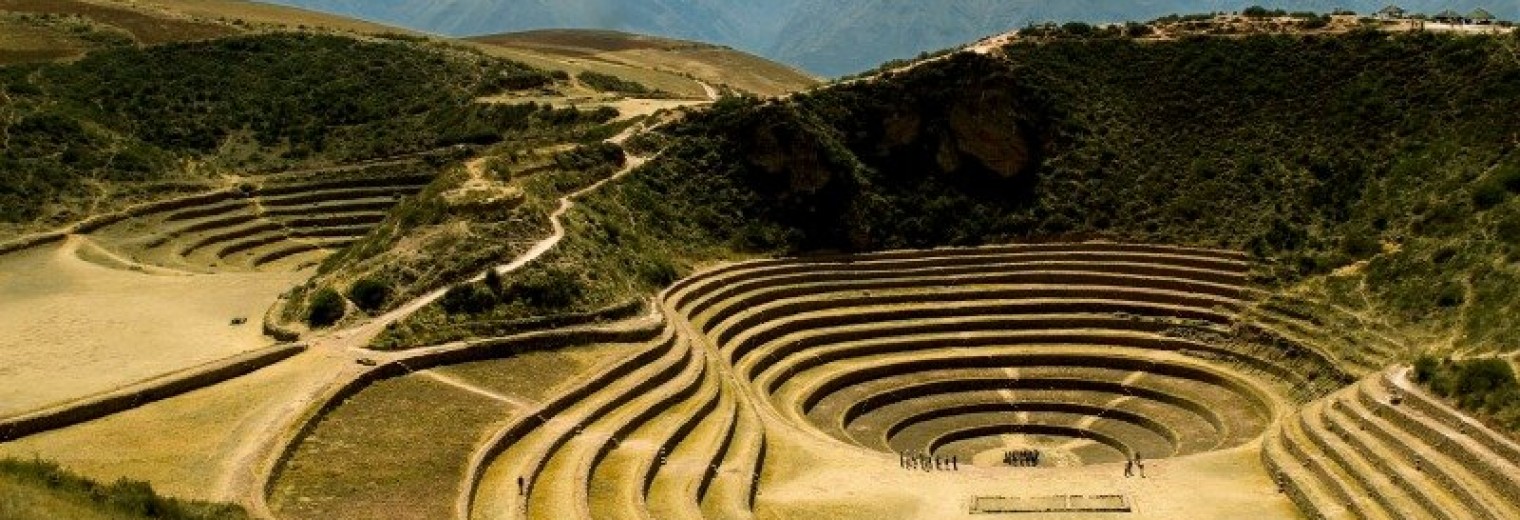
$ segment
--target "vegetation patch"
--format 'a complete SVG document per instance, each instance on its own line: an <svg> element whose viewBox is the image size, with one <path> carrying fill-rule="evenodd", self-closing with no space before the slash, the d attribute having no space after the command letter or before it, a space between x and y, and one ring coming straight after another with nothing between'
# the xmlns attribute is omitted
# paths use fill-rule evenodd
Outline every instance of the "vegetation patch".
<svg viewBox="0 0 1520 520"><path fill-rule="evenodd" d="M347 303L337 292L329 288L324 288L316 293L308 310L307 321L308 325L319 328L333 325L343 318Z"/></svg>
<svg viewBox="0 0 1520 520"><path fill-rule="evenodd" d="M83 200L112 200L124 205L135 199L108 196L121 187L173 181L203 181L219 171L186 170L185 160L206 161L245 171L318 166L427 151L454 145L490 144L501 140L503 135L576 120L579 113L524 106L474 104L480 94L553 83L549 74L523 65L449 47L409 41L368 40L328 35L274 33L142 48L122 47L100 50L74 62L0 67L0 91L9 101L0 112L9 139L0 151L0 223L70 222L101 208Z"/></svg>
<svg viewBox="0 0 1520 520"><path fill-rule="evenodd" d="M549 234L548 215L558 207L559 199L609 176L624 166L627 157L620 146L598 140L587 144L562 143L526 150L508 144L492 147L479 173L463 167L449 170L415 197L402 202L374 232L324 262L313 287L345 284L347 280L362 277L388 280L393 291L385 306L393 305L443 285L453 283L508 260ZM565 303L578 288L549 281L513 279L503 288L499 282L470 284L454 288L441 301L445 315L462 317L453 322L511 320L532 316L513 311L495 312L502 307L512 308L516 302L547 300ZM495 186L522 195L506 204L461 204L450 201L450 194L479 185ZM600 118L606 113L569 111L582 117L564 128L566 135L545 137L550 143L621 126ZM409 326L390 331L380 342L394 346L434 339L459 339L460 330L419 336L406 332L424 330ZM291 301L304 302L302 295L292 295ZM549 273L556 281L569 279Z"/></svg>
<svg viewBox="0 0 1520 520"><path fill-rule="evenodd" d="M1414 379L1436 395L1448 399L1465 412L1515 435L1520 433L1520 383L1516 380L1513 365L1504 358L1485 358L1466 360L1441 359L1427 355L1419 358L1415 364Z"/></svg>
<svg viewBox="0 0 1520 520"><path fill-rule="evenodd" d="M619 347L605 345L573 347L552 351L522 353L507 359L468 363L433 369L440 373L468 381L484 389L526 400L535 401L554 395L556 390L565 383L599 363L613 356L624 354Z"/></svg>
<svg viewBox="0 0 1520 520"><path fill-rule="evenodd" d="M614 92L632 95L641 95L654 93L649 88L639 83L614 76L591 71L584 71L575 76L580 82L596 90L604 92Z"/></svg>
<svg viewBox="0 0 1520 520"><path fill-rule="evenodd" d="M41 460L0 459L0 518L72 518L95 519L231 520L248 518L243 509L235 505L181 500L158 495L148 483L124 478L110 484L101 484L68 471L54 462Z"/></svg>

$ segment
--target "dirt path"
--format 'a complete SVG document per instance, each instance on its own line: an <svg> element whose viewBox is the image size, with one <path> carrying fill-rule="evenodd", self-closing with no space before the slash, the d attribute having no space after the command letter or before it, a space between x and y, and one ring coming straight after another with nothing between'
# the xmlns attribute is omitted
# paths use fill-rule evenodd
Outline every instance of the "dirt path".
<svg viewBox="0 0 1520 520"><path fill-rule="evenodd" d="M710 101L717 101L720 97L720 92L711 85L700 80L695 80L702 88Z"/></svg>
<svg viewBox="0 0 1520 520"><path fill-rule="evenodd" d="M518 409L530 409L534 404L514 397L508 396L482 388L478 386L433 370L422 370L414 373L473 394L479 395L511 406Z"/></svg>
<svg viewBox="0 0 1520 520"><path fill-rule="evenodd" d="M417 312L444 296L454 286L448 286L426 293L391 311L360 325L313 340L311 345L315 348L368 351L365 347L387 327ZM556 246L565 234L562 218L575 205L574 200L608 183L621 178L648 161L644 158L630 157L625 167L611 176L582 189L560 198L559 206L550 214L552 233L510 262L491 268L501 275L511 273L536 260ZM463 283L479 282L487 276L482 272Z"/></svg>
<svg viewBox="0 0 1520 520"><path fill-rule="evenodd" d="M355 363L361 358L369 358L380 363L404 358L417 352L389 353L367 350L366 346L388 326L406 318L441 298L453 285L429 292L369 321L344 330L313 338L309 343L312 353L303 357L306 362L331 363L333 370L323 372L326 376L306 383L304 391L298 393L295 401L277 413L264 417L255 433L241 442L234 457L223 464L222 495L246 505L254 517L273 518L263 487L273 475L276 456L294 434L307 410L319 396L362 375L369 368ZM566 236L562 217L575 207L575 200L627 175L652 158L629 157L624 167L609 177L560 198L559 205L550 215L552 233L509 262L490 268L499 274L508 274L530 264L555 247ZM620 144L644 129L635 125L607 141ZM478 282L486 277L485 271L459 284ZM450 384L447 377L423 371L425 375ZM492 398L506 399L487 392Z"/></svg>

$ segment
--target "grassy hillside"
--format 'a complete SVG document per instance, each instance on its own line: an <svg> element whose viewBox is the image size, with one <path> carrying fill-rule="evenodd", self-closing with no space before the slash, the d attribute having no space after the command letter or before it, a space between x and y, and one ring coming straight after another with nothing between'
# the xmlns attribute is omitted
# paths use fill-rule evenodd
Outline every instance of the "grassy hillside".
<svg viewBox="0 0 1520 520"><path fill-rule="evenodd" d="M147 483L125 479L106 485L83 478L47 461L28 461L0 459L0 518L20 520L62 519L79 520L136 520L140 519L185 520L232 520L248 518L239 506L173 499L157 495Z"/></svg>
<svg viewBox="0 0 1520 520"><path fill-rule="evenodd" d="M1520 275L1520 159L1514 156L1520 122L1510 116L1520 109L1520 42L1513 38L1358 33L1332 37L1263 36L1234 39L1191 38L1171 43L1076 39L1010 46L1002 58L962 55L873 82L842 85L783 102L733 98L666 131L672 149L632 177L593 196L571 221L571 240L521 277L554 277L576 287L568 305L514 307L523 315L601 308L655 288L674 273L718 257L823 250L856 250L1086 237L1244 248L1263 260L1262 284L1337 306L1390 326L1436 350L1508 350L1520 339L1503 318L1520 310L1515 281Z"/></svg>
<svg viewBox="0 0 1520 520"><path fill-rule="evenodd" d="M121 47L99 50L72 62L0 67L0 91L8 101L2 111L6 138L0 150L0 219L15 230L54 225L142 198L177 191L201 189L216 176L327 165L400 155L462 144L489 144L526 125L531 110L473 103L480 95L547 85L556 81L548 73L455 47L409 39L366 40L334 35L276 33L146 47Z"/></svg>

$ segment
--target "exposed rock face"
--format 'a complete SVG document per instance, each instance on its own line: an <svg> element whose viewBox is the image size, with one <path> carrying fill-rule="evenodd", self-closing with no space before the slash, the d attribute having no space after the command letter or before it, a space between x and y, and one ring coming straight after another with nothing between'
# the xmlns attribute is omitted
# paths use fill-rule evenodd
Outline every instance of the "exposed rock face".
<svg viewBox="0 0 1520 520"><path fill-rule="evenodd" d="M1025 172L1033 166L1031 150L1031 136L1022 130L1017 111L1012 99L1006 92L994 91L983 91L979 97L961 100L949 109L949 132L941 150L953 149L956 159L972 158L978 161L981 166L1003 178L1010 178ZM946 171L960 170L959 164L946 165L941 161Z"/></svg>
<svg viewBox="0 0 1520 520"><path fill-rule="evenodd" d="M752 157L755 164L768 174L785 180L785 192L793 194L811 194L822 190L833 177L830 169L826 167L821 142L786 126L777 125L758 128L751 139L756 153Z"/></svg>
<svg viewBox="0 0 1520 520"><path fill-rule="evenodd" d="M922 173L972 177L988 174L999 179L1013 179L1038 167L1039 153L1046 138L1035 131L1013 95L1007 90L987 85L951 93L943 99L919 100L884 115L880 123L879 136L869 131L864 139L878 142L857 142L855 147L870 149L890 162L917 162ZM893 168L894 164L882 164L886 168Z"/></svg>

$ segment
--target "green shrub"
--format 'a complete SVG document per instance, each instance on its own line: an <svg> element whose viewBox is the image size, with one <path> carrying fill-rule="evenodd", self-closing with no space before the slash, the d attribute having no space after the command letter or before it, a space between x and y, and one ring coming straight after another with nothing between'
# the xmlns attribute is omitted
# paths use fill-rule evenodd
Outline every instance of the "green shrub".
<svg viewBox="0 0 1520 520"><path fill-rule="evenodd" d="M495 294L483 284L475 283L467 283L450 288L439 303L448 314L478 314L489 310L496 306L498 300Z"/></svg>
<svg viewBox="0 0 1520 520"><path fill-rule="evenodd" d="M488 269L483 282L488 289L499 297L504 290L504 286L502 278L499 272L494 267Z"/></svg>
<svg viewBox="0 0 1520 520"><path fill-rule="evenodd" d="M1480 210L1487 210L1505 201L1509 194L1502 184L1495 182L1481 182L1473 187L1472 200L1475 207Z"/></svg>
<svg viewBox="0 0 1520 520"><path fill-rule="evenodd" d="M589 71L583 71L576 76L580 82L593 89L604 92L615 92L627 94L647 94L653 92L648 87L636 82L620 78L616 76Z"/></svg>
<svg viewBox="0 0 1520 520"><path fill-rule="evenodd" d="M578 273L560 268L531 269L525 272L506 289L503 294L504 299L512 299L538 309L556 310L564 308L574 302L583 292L583 287Z"/></svg>
<svg viewBox="0 0 1520 520"><path fill-rule="evenodd" d="M1453 401L1463 410L1515 432L1520 432L1520 384L1516 380L1512 366L1507 360L1500 358L1485 358L1457 361L1440 361L1426 355L1415 362L1415 379L1426 386L1435 394Z"/></svg>
<svg viewBox="0 0 1520 520"><path fill-rule="evenodd" d="M390 297L392 291L390 285L372 278L364 278L353 284L348 293L349 299L353 301L357 307L368 312L372 312L382 308Z"/></svg>
<svg viewBox="0 0 1520 520"><path fill-rule="evenodd" d="M1433 356L1427 354L1420 357L1414 362L1414 377L1417 382L1422 383L1428 383L1437 373L1440 367L1440 360Z"/></svg>
<svg viewBox="0 0 1520 520"><path fill-rule="evenodd" d="M409 41L361 39L334 35L270 33L146 47L129 46L95 51L76 61L21 67L0 67L0 90L8 93L3 119L8 121L5 146L0 146L0 221L22 223L38 219L46 206L74 209L65 197L100 197L96 181L155 181L183 173L177 163L225 160L228 149L255 148L238 168L253 170L283 169L310 160L326 164L416 153L457 144L478 144L499 142L504 134L534 127L586 122L578 110L541 112L532 107L472 103L481 92L552 83L549 74L514 62L486 57L462 55Z"/></svg>
<svg viewBox="0 0 1520 520"><path fill-rule="evenodd" d="M1495 184L1499 185L1512 194L1520 194L1520 164L1506 163L1498 167L1492 174Z"/></svg>
<svg viewBox="0 0 1520 520"><path fill-rule="evenodd" d="M314 295L308 310L307 322L310 326L319 328L333 325L343 318L346 311L346 302L338 292L330 288L323 288Z"/></svg>

